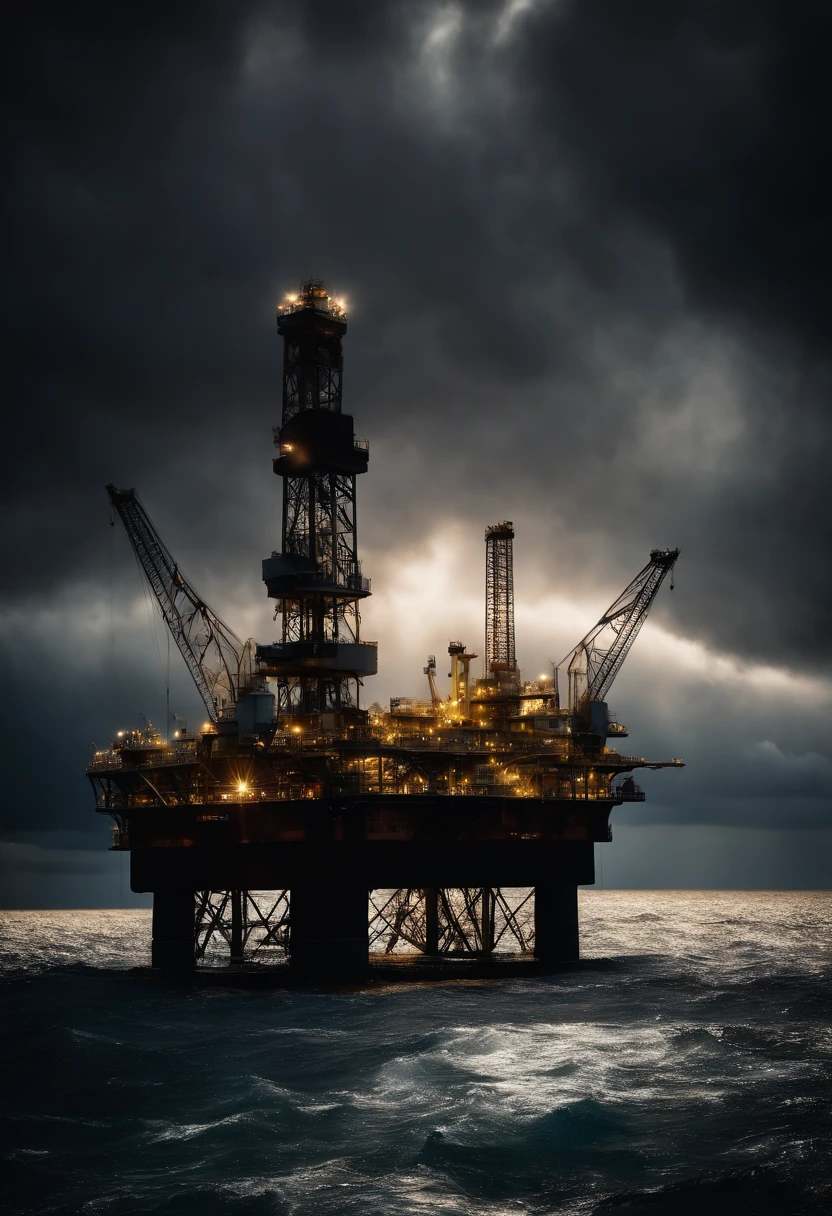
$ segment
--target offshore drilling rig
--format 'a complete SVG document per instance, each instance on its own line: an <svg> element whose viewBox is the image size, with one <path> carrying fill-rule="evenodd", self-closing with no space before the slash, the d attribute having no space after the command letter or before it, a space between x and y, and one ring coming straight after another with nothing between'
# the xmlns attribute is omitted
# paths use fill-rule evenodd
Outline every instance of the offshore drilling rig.
<svg viewBox="0 0 832 1216"><path fill-rule="evenodd" d="M278 306L277 327L284 344L282 418L274 433L274 470L283 484L282 547L263 561L263 580L280 622L280 638L272 643L243 642L211 609L185 577L132 489L107 486L112 514L120 517L161 612L204 701L207 720L198 733L182 728L166 739L152 728L121 732L109 748L95 752L87 769L99 812L114 819L113 848L130 852L132 890L153 893L152 960L154 967L184 969L219 955L232 963L287 959L298 969L349 972L367 965L370 953L484 956L507 950L553 962L579 956L577 887L594 882L594 842L611 840L609 815L614 806L644 799L631 774L638 768L680 767L682 760L648 761L608 746L628 732L608 711L606 697L664 579L673 571L679 550L652 550L648 562L590 631L544 679L522 681L515 651L512 523L502 520L485 531L486 599L483 676L471 677L472 654L461 640L448 645L450 693L438 692L435 655L426 660L428 698L393 698L388 709L359 707L363 680L377 671L377 644L362 639L360 605L371 593L357 553L356 476L367 471L369 451L340 405L346 311L313 279Z"/></svg>

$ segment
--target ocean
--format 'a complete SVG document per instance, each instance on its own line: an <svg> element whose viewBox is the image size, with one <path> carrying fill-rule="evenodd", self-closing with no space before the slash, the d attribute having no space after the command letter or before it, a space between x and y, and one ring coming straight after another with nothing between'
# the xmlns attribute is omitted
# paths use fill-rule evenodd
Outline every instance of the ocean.
<svg viewBox="0 0 832 1216"><path fill-rule="evenodd" d="M253 990L228 987L219 972L208 984L182 985L148 976L148 911L2 912L2 1152L6 1212L282 1216L437 1214L449 1216L510 1216L532 1213L704 1216L832 1213L832 1001L830 997L832 893L580 892L583 962L546 977L403 984L339 990Z"/></svg>

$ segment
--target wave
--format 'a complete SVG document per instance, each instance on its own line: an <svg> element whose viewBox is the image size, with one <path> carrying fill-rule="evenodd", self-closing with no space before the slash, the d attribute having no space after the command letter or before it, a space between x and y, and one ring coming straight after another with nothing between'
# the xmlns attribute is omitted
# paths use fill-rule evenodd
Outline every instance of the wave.
<svg viewBox="0 0 832 1216"><path fill-rule="evenodd" d="M417 1157L418 1163L449 1178L468 1192L494 1199L545 1192L552 1198L565 1192L576 1171L593 1173L611 1169L620 1176L634 1173L642 1163L642 1154L636 1149L626 1147L628 1124L619 1111L593 1100L583 1100L549 1112L541 1118L520 1126L502 1127L500 1139L486 1139L476 1134L465 1135L465 1125L454 1133L437 1129L428 1135Z"/></svg>
<svg viewBox="0 0 832 1216"><path fill-rule="evenodd" d="M702 926L707 901L628 892L627 898L596 902L590 938L611 955L544 978L360 991L242 991L153 982L131 972L63 966L43 924L43 956L56 964L24 971L4 986L0 1054L9 1082L0 1092L1 1143L9 1214L258 1216L417 1216L623 1215L768 1212L775 1203L781 1216L832 1210L832 1016L826 918L779 937L765 920L771 896L730 899L737 926ZM643 922L619 924L621 910ZM103 957L91 942L86 962Z"/></svg>
<svg viewBox="0 0 832 1216"><path fill-rule="evenodd" d="M832 1202L832 1189L827 1183L814 1183L800 1178L786 1170L768 1166L752 1166L715 1175L704 1175L658 1187L620 1192L607 1197L592 1209L593 1216L698 1216L705 1210L711 1216L741 1216L744 1212L759 1216L828 1216Z"/></svg>

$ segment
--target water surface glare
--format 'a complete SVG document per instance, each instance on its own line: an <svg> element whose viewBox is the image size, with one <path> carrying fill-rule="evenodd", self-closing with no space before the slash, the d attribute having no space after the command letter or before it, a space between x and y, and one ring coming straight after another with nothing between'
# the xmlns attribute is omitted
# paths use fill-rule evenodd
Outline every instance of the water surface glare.
<svg viewBox="0 0 832 1216"><path fill-rule="evenodd" d="M224 986L219 973L209 987L157 983L130 969L148 963L149 912L0 912L4 941L2 1139L6 1211L11 1213L224 1214L508 1216L523 1213L669 1214L828 1213L832 1210L831 893L581 892L583 964L548 977L392 985L360 991L249 991Z"/></svg>

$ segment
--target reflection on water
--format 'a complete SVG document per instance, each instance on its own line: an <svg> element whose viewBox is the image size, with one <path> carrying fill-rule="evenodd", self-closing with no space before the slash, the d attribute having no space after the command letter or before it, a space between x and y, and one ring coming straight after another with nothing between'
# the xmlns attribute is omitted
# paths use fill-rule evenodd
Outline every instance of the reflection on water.
<svg viewBox="0 0 832 1216"><path fill-rule="evenodd" d="M339 1213L693 1213L824 1213L832 1210L829 948L830 894L581 892L584 964L548 978L413 985L362 991L248 991L175 985L128 969L148 962L149 912L2 913L6 947L3 971L4 1132L2 1150L11 1212L332 1214Z"/></svg>

